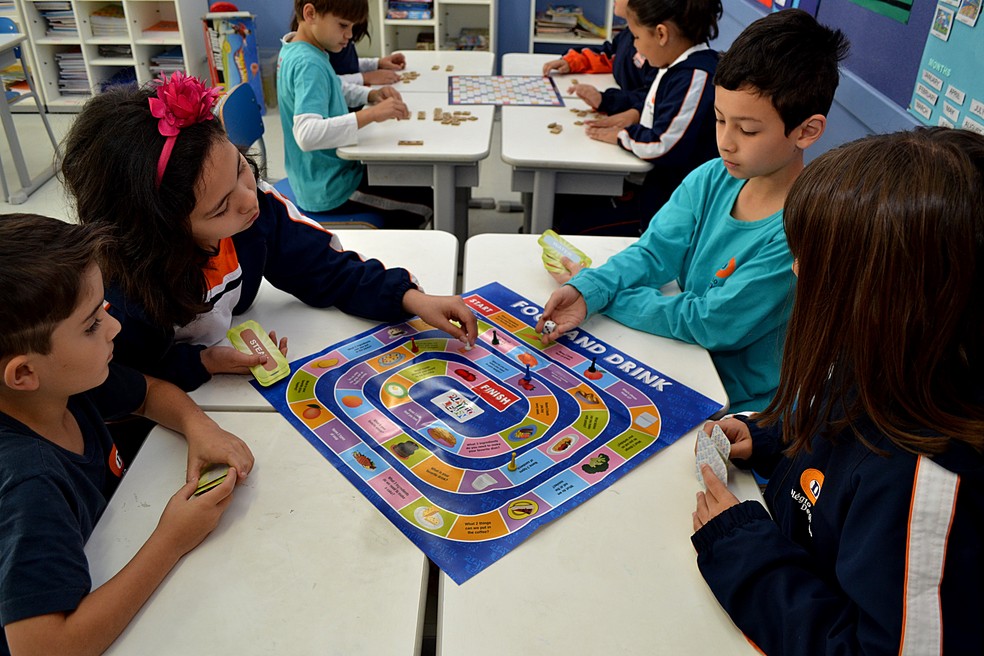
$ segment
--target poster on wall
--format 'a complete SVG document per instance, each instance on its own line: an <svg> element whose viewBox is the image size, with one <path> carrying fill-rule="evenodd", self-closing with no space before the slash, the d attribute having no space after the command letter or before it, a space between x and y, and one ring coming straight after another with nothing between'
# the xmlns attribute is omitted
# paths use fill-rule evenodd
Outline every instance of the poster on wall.
<svg viewBox="0 0 984 656"><path fill-rule="evenodd" d="M927 126L957 127L984 134L984 78L980 77L979 63L984 61L984 29L978 26L982 0L940 0L934 13L908 110Z"/></svg>
<svg viewBox="0 0 984 656"><path fill-rule="evenodd" d="M778 11L782 9L793 8L797 8L807 12L816 18L819 7L820 0L771 0L771 7L773 11Z"/></svg>
<svg viewBox="0 0 984 656"><path fill-rule="evenodd" d="M913 0L851 0L853 3L879 14L890 18L904 24L908 24L910 14L913 2Z"/></svg>

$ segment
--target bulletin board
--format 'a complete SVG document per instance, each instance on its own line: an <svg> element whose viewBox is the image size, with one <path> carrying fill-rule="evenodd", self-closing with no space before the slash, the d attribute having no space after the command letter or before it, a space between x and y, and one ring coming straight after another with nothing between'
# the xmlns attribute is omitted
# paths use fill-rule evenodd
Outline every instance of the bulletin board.
<svg viewBox="0 0 984 656"><path fill-rule="evenodd" d="M939 0L934 12L908 110L925 124L964 128L984 135L984 78L980 73L980 66L984 59L984 21L979 20L983 0Z"/></svg>

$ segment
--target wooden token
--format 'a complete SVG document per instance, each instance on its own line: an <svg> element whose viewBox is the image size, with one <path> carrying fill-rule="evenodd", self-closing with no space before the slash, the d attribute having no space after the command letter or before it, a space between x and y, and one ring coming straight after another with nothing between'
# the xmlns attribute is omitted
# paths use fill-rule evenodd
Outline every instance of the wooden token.
<svg viewBox="0 0 984 656"><path fill-rule="evenodd" d="M397 142L399 146L420 146L424 145L424 140L401 140Z"/></svg>

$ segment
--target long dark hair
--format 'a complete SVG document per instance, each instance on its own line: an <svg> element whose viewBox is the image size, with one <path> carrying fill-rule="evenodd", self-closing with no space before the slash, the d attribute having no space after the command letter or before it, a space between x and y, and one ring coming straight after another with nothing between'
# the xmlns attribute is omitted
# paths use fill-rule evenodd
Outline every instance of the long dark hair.
<svg viewBox="0 0 984 656"><path fill-rule="evenodd" d="M793 185L785 205L784 221L789 247L799 266L796 298L789 323L777 395L759 419L763 424L781 423L790 454L808 449L814 436L852 430L860 440L859 422L868 422L900 448L916 454L942 453L954 439L984 450L984 405L979 398L984 307L979 298L984 276L984 137L966 131L934 128L866 138L828 152L809 165Z"/></svg>
<svg viewBox="0 0 984 656"><path fill-rule="evenodd" d="M649 28L654 28L661 23L672 22L679 28L684 37L696 44L703 43L718 37L717 23L723 12L721 0L628 0L627 9L633 13L640 25Z"/></svg>
<svg viewBox="0 0 984 656"><path fill-rule="evenodd" d="M61 172L66 186L74 197L80 223L107 227L114 240L103 270L107 280L119 286L127 298L138 300L150 320L165 328L185 324L209 308L204 302L207 286L202 268L213 253L201 248L194 240L188 219L197 203L196 190L210 148L227 137L218 119L206 121L182 129L176 140L159 189L155 185L156 167L165 139L157 130L158 120L151 115L148 100L156 91L150 87L138 90L116 87L88 101L67 135Z"/></svg>

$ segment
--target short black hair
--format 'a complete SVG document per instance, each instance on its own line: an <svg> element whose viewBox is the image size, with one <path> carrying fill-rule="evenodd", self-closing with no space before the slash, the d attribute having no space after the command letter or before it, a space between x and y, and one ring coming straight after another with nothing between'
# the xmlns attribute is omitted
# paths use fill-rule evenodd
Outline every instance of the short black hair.
<svg viewBox="0 0 984 656"><path fill-rule="evenodd" d="M786 9L763 17L746 27L720 59L715 73L714 84L730 91L748 88L770 100L784 122L787 135L811 115L829 113L839 81L838 63L846 57L850 44L842 31L822 26L810 13L797 9Z"/></svg>

